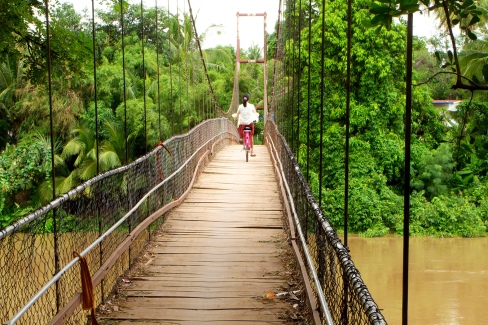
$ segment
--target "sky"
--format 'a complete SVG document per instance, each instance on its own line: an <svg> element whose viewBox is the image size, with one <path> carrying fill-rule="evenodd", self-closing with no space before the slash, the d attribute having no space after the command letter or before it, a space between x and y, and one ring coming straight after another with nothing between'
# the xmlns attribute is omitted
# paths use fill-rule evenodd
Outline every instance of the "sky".
<svg viewBox="0 0 488 325"><path fill-rule="evenodd" d="M266 30L270 35L274 30L275 23L278 19L279 0L191 0L192 11L195 17L197 30L200 33L213 24L222 25L222 28L214 28L210 29L203 43L203 48L215 47L217 45L229 45L236 46L237 32L237 12L244 14L266 13ZM246 49L255 44L262 48L264 43L264 18L261 16L241 16L239 19L239 35L241 47Z"/></svg>
<svg viewBox="0 0 488 325"><path fill-rule="evenodd" d="M266 13L267 32L271 34L278 19L279 0L190 0L192 10L196 23L197 31L200 35L207 31L206 36L202 44L202 48L211 48L220 45L227 45L236 46L237 30L237 12L246 14L261 13ZM253 17L239 17L239 32L241 48L247 49L252 45L257 45L262 49L264 42L264 19L260 16ZM430 36L438 32L431 18L424 14L414 13L414 35L421 36ZM167 7L169 2L169 8L172 13L189 11L187 0L158 0L158 6ZM87 7L91 12L91 0L63 0L66 2L70 2L74 4L76 10L80 11ZM143 0L144 6L151 7L155 6L155 0ZM140 0L129 0L129 3L140 4ZM209 28L213 25L219 25L222 27L216 28Z"/></svg>

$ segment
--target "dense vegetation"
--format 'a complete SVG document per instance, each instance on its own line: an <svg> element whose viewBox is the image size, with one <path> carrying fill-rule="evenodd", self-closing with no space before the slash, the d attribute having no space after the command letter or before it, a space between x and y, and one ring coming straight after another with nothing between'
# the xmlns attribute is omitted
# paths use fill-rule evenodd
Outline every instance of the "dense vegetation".
<svg viewBox="0 0 488 325"><path fill-rule="evenodd" d="M50 132L53 131L55 160L55 195L60 195L97 174L124 164L147 152L159 141L186 132L204 119L218 115L211 102L208 83L201 67L201 60L189 14L185 12L174 15L161 8L145 8L142 17L140 4L130 5L123 1L124 11L121 16L120 1L96 10L95 42L92 41L91 13L76 13L71 4L52 4L50 11L50 22L52 73L52 98L49 98L46 40L45 10L42 2L33 0L17 5L15 1L4 1L0 6L3 27L0 33L0 229L49 201L52 197ZM204 51L212 87L223 110L227 112L232 98L235 56L235 51L230 45ZM253 103L264 93L256 82L257 66L242 68L240 91L254 94ZM244 58L258 55L255 46L242 53ZM53 125L50 124L50 100L52 104ZM94 80L94 55L96 66L96 86ZM124 24L124 34L121 27L122 16ZM97 149L100 162L97 167ZM156 13L158 26L156 30Z"/></svg>
<svg viewBox="0 0 488 325"><path fill-rule="evenodd" d="M487 164L488 160L487 122L488 106L486 91L475 91L472 103L470 91L454 86L458 77L449 44L436 36L431 39L414 39L414 72L412 140L411 185L411 235L485 237L488 224L487 202L488 194ZM355 1L353 11L351 82L349 224L349 231L374 236L403 233L404 144L406 25L405 21L383 28L371 28L371 21L385 18L384 12L374 9L382 6L388 9L388 4ZM324 123L320 126L320 102L322 25L320 1L313 7L311 32L306 24L302 24L300 50L296 43L297 37L289 41L288 47L301 54L300 61L302 81L300 113L295 112L296 125L301 125L298 157L305 171L310 153L310 183L317 194L321 183L323 192L321 203L327 215L338 229L343 228L345 119L347 2L326 2L325 30ZM459 57L461 72L466 73L483 89L488 80L487 54L479 51L486 42L486 28L481 23L477 33L485 37L478 40L461 35L458 44L463 44ZM307 144L307 98L311 98L311 130L323 129L323 149L322 178L320 182L319 152L320 144L319 134L312 132L311 140ZM459 99L464 100L454 113L434 108L431 99ZM308 70L309 44L311 59L311 95L306 81ZM299 19L298 10L291 9L290 19ZM306 2L301 10L306 17L310 11ZM472 59L477 48L476 60Z"/></svg>
<svg viewBox="0 0 488 325"><path fill-rule="evenodd" d="M97 10L95 54L97 88L95 100L91 17L85 17L65 3L51 8L51 35L53 58L53 95L50 100L47 86L45 28L42 2L31 0L14 7L9 0L0 5L0 16L5 23L0 35L0 228L44 204L52 198L51 177L50 112L49 101L52 100L56 182L55 189L57 196L99 173L124 164L149 151L158 141L186 131L215 112L198 111L196 101L209 101L207 81L198 66L201 62L188 13L177 16L160 9L146 8L142 18L139 5L124 4L124 40L121 33L119 4ZM475 90L473 102L469 89L450 89L456 82L457 75L437 72L453 68L453 55L442 37L414 40L414 86L411 203L411 233L415 235L485 237L488 224L488 94ZM403 197L406 27L403 21L378 30L363 23L375 17L366 1L355 1L352 49L352 72L349 230L371 236L403 233ZM300 120L297 155L302 166L310 169L309 179L314 193L323 192L321 203L329 218L338 229L343 226L345 109L346 2L327 2L325 25L326 35L324 88L327 95L324 105L324 123L320 125L321 46L322 36L321 1L312 1L312 27L301 23L300 40L290 38L288 48L300 48L297 67L301 67L301 112L293 117ZM221 107L226 111L231 102L234 73L235 50L230 46L204 50L210 81ZM470 25L468 37L460 36L459 65L464 73L475 76L479 84L486 85L483 69L486 59L486 27L481 19ZM241 92L250 93L258 106L263 99L262 68L256 65L244 65L239 82ZM453 114L433 108L432 99L464 99ZM319 131L322 127L324 148L322 179L319 183ZM311 139L307 143L307 97L311 98ZM242 55L252 60L259 58L259 49L254 45ZM268 57L273 57L276 41L275 34L270 36ZM302 1L302 13L309 14L308 1ZM100 151L99 172L95 161L97 147ZM309 69L311 76L310 90L305 80ZM475 42L470 36L474 31L479 37ZM311 63L308 67L310 33ZM294 19L289 11L285 19Z"/></svg>

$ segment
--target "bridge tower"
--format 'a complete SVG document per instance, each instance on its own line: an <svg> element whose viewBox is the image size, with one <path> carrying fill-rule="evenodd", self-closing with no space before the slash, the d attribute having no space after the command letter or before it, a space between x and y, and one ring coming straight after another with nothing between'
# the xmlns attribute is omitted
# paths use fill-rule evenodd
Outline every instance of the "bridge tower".
<svg viewBox="0 0 488 325"><path fill-rule="evenodd" d="M237 72L240 73L240 63L260 63L264 64L264 80L263 84L264 90L263 96L264 108L263 117L264 115L264 124L266 124L268 115L268 102L267 65L267 48L266 19L267 15L266 12L262 13L256 13L246 14L237 12L237 31L236 58ZM241 60L240 55L240 48L239 25L239 17L254 17L256 16L262 16L264 24L263 23L264 45L263 51L264 53L264 58L260 59L250 60Z"/></svg>

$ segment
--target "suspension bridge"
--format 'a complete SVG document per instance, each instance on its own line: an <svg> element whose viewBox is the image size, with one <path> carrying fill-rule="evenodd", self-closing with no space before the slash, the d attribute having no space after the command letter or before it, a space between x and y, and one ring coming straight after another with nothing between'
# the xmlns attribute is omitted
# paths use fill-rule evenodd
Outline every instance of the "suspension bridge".
<svg viewBox="0 0 488 325"><path fill-rule="evenodd" d="M340 238L310 188L309 170L302 172L297 157L300 153L300 130L306 127L295 123L294 117L304 111L299 107L304 95L297 89L304 70L297 67L300 49L286 47L286 40L300 41L292 31L312 21L313 17L297 9L298 1L279 1L280 20L277 24L275 53L269 68L266 45L261 59L241 59L239 45L237 49L232 97L228 109L219 104L196 28L190 0L185 14L192 28L179 34L195 46L185 52L199 55L189 66L186 60L168 68L172 92L178 90L178 96L170 96L165 108L160 106L159 91L157 99L159 113L168 108L172 134L158 143L138 158L114 169L103 171L98 168L94 177L61 194L55 191L55 170L53 162L52 183L54 200L0 230L0 320L5 324L84 324L96 321L105 324L192 324L201 323L224 324L298 323L309 324L387 324L353 262L347 249L347 217L344 240ZM264 63L262 144L256 146L257 156L245 161L235 124L231 117L239 105L240 93L239 77L241 64ZM46 65L51 72L49 1L46 1ZM92 15L95 109L97 92L96 18ZM144 101L144 123L146 123L146 69L143 42L141 60ZM119 32L122 36L122 60L124 60L124 12L121 0ZM347 216L348 180L348 137L346 143L345 215ZM350 74L350 46L345 63L348 67L346 106L349 110ZM123 99L125 113L132 109L126 97L128 86L124 68ZM141 38L147 31L144 25L145 8L140 2ZM206 82L206 91L190 94L189 90L199 83ZM52 91L49 86L49 113L53 116ZM171 40L169 36L166 56L172 61ZM150 148L147 130L146 126L145 148ZM157 68L157 87L162 76ZM156 0L156 30L159 23ZM309 69L308 88L312 86ZM324 94L322 90L320 99L323 106ZM165 42L156 36L155 42ZM181 96L186 96L183 108Z"/></svg>

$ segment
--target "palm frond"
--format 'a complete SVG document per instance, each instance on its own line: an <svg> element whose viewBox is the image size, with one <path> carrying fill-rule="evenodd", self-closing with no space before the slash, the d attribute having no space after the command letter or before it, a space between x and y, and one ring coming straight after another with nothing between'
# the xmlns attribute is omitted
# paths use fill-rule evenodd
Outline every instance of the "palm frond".
<svg viewBox="0 0 488 325"><path fill-rule="evenodd" d="M76 175L77 175L76 170L72 172L66 177L57 177L56 180L56 194L58 195L62 195L66 193L73 188L78 185L78 183Z"/></svg>
<svg viewBox="0 0 488 325"><path fill-rule="evenodd" d="M96 176L97 172L97 161L92 159L85 159L80 167L78 172L77 173L78 177L79 176L80 180L85 181L90 179Z"/></svg>
<svg viewBox="0 0 488 325"><path fill-rule="evenodd" d="M116 152L114 151L104 151L100 156L100 169L102 172L110 170L117 167L121 165L121 162Z"/></svg>
<svg viewBox="0 0 488 325"><path fill-rule="evenodd" d="M37 190L38 196L42 204L44 204L51 201L52 199L52 181L50 180L44 180L39 186Z"/></svg>
<svg viewBox="0 0 488 325"><path fill-rule="evenodd" d="M83 151L84 147L82 142L81 142L76 138L71 140L64 146L61 156L64 159L74 155L78 155L79 153Z"/></svg>

